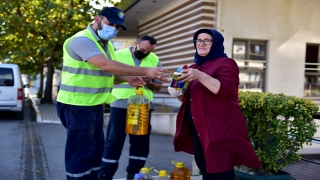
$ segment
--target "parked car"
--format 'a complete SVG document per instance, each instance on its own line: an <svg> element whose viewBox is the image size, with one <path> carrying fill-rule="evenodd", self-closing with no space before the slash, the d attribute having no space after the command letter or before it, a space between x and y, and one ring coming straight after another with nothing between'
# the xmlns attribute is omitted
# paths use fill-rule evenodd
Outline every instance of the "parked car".
<svg viewBox="0 0 320 180"><path fill-rule="evenodd" d="M16 117L16 119L21 120L25 119L24 118L24 88L21 75L19 66L15 64L1 64L0 62L0 113L4 111L10 111L15 113Z"/></svg>

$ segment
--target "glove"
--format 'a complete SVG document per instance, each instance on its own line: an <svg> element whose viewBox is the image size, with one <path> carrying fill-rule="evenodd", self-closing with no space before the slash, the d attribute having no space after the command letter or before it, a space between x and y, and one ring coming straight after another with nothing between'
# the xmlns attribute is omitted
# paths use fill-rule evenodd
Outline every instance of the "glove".
<svg viewBox="0 0 320 180"><path fill-rule="evenodd" d="M181 90L177 90L176 88L168 87L168 92L169 92L171 96L176 97L177 97L183 94Z"/></svg>

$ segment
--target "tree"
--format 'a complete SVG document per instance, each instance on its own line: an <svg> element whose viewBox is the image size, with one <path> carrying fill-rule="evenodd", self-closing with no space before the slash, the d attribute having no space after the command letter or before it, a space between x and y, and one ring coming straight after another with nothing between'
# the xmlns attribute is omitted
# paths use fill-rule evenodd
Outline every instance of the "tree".
<svg viewBox="0 0 320 180"><path fill-rule="evenodd" d="M54 68L62 62L63 44L65 40L86 27L92 20L94 15L97 13L97 9L93 8L89 3L89 0L37 0L11 0L9 1L4 1L0 3L0 23L1 27L0 34L0 59L8 61L19 65L23 72L30 73L34 72L41 73L43 66L47 67L47 79L45 91L43 98L41 99L41 103L52 103L52 83ZM42 91L41 84L39 91Z"/></svg>

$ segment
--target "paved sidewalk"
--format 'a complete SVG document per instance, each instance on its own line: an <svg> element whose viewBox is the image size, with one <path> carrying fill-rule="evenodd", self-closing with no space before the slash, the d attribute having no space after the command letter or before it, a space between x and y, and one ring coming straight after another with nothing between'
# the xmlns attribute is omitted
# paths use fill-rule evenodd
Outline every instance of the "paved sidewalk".
<svg viewBox="0 0 320 180"><path fill-rule="evenodd" d="M56 113L56 111L55 104L40 104L40 99L37 98L37 95L38 89L34 87L30 87L29 90L29 97L32 101L35 111L36 109L37 115L37 123L48 123L61 124L61 123ZM193 176L192 175L191 180L201 180L202 178L202 176L200 175L198 176ZM172 156L171 160L172 159L174 159L175 155L171 155L171 154L169 156ZM152 158L153 157L149 157L150 161ZM117 180L123 180L121 179L114 179ZM164 156L168 156L168 155L164 155Z"/></svg>
<svg viewBox="0 0 320 180"><path fill-rule="evenodd" d="M56 111L55 104L40 104L40 100L36 96L38 89L34 87L30 87L29 90L29 96L33 103L33 105L37 113L37 122L40 123L48 123L61 124L61 123L56 113ZM319 180L320 178L320 165L305 161L301 160L294 164L292 164L288 167L284 167L283 170L293 175L296 179L301 180ZM192 175L191 180L201 180L203 176L199 175L201 176L193 176Z"/></svg>
<svg viewBox="0 0 320 180"><path fill-rule="evenodd" d="M30 87L29 90L29 97L32 101L37 114L37 123L50 123L61 124L60 120L57 115L56 110L55 104L50 104L46 103L44 104L40 104L40 99L37 98L37 96L38 88L34 87Z"/></svg>

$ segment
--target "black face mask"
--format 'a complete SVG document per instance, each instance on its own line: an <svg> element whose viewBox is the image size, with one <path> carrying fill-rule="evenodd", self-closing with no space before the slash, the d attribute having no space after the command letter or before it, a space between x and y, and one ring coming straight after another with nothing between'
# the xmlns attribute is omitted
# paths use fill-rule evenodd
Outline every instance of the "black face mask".
<svg viewBox="0 0 320 180"><path fill-rule="evenodd" d="M134 55L137 59L141 60L147 56L150 54L146 54L139 50L138 51L136 46L135 49Z"/></svg>

